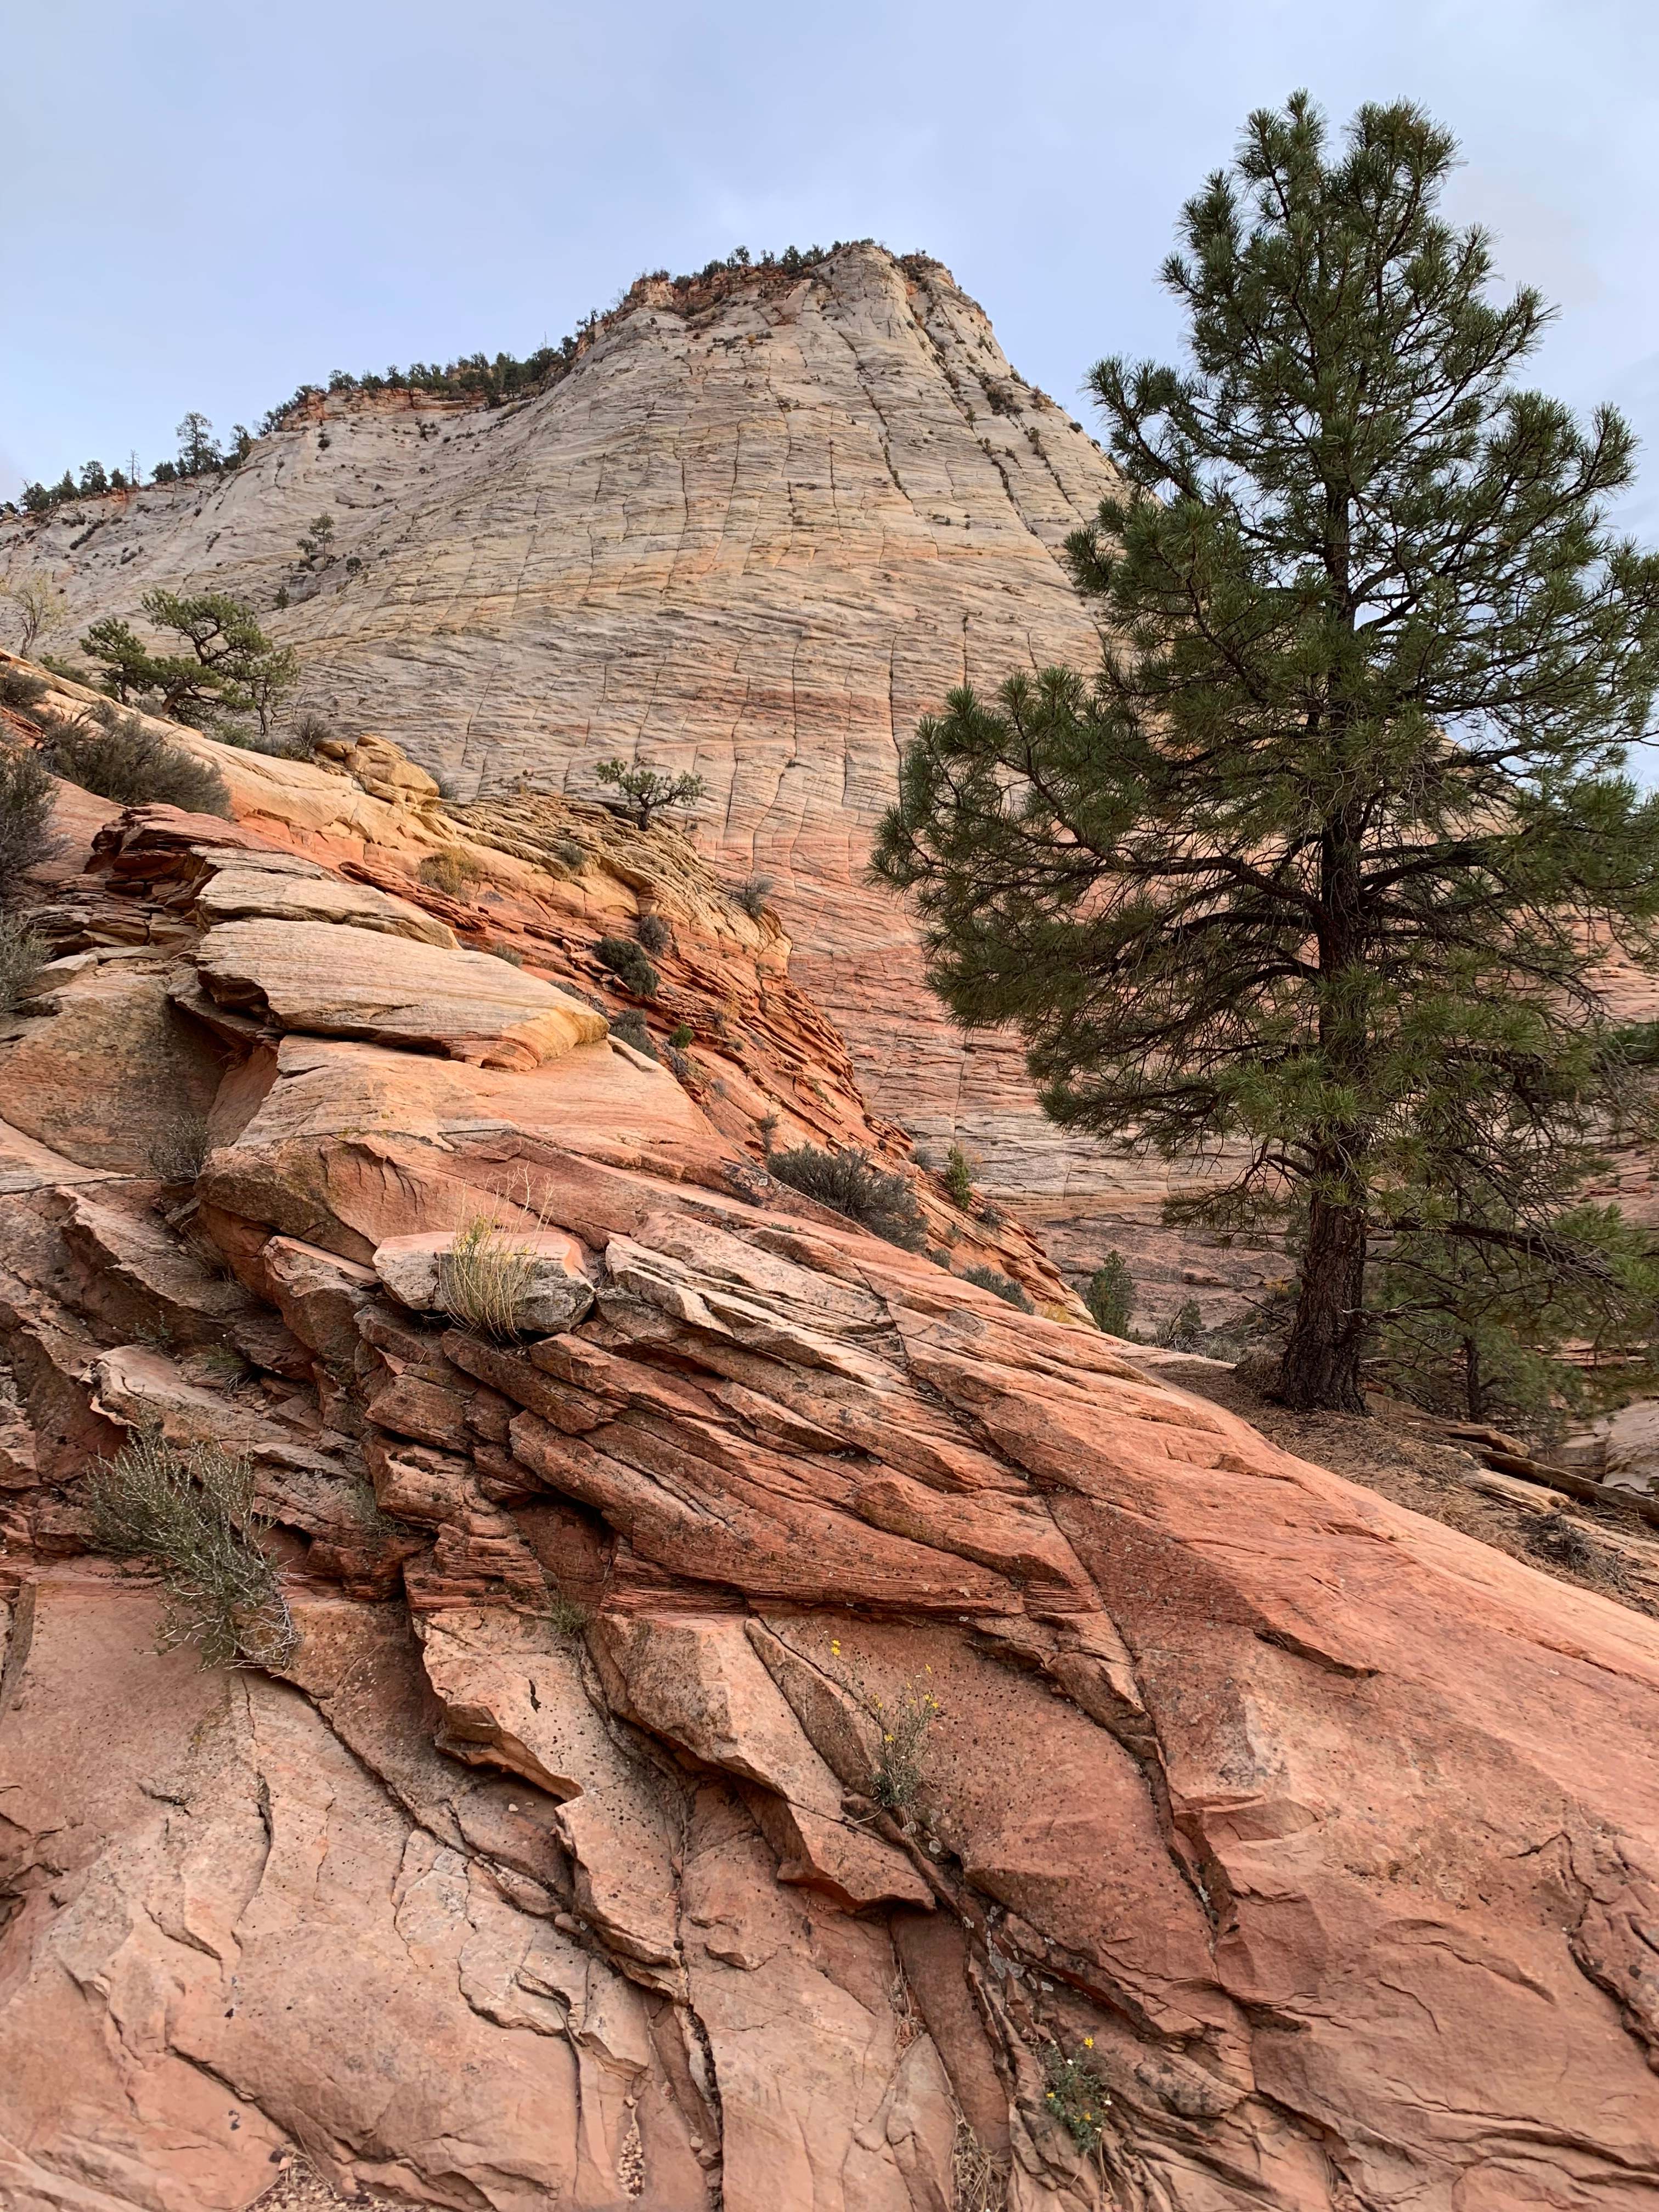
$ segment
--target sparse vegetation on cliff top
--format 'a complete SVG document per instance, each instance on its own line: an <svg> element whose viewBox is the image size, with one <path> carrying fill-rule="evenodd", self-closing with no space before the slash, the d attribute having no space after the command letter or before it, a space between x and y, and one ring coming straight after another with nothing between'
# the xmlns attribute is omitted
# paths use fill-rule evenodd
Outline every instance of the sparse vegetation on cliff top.
<svg viewBox="0 0 1659 2212"><path fill-rule="evenodd" d="M500 350L492 357L481 350L441 364L421 362L356 374L336 368L325 385L304 383L263 416L258 434L262 438L289 428L332 395L374 395L401 392L495 407L549 390L568 374L591 335L635 309L646 289L665 284L689 310L736 282L795 277L816 268L852 243L871 244L867 240L752 254L744 246L691 273L672 276L665 269L641 275L611 310L592 310L557 345L543 345L524 357ZM241 424L235 425L229 447L221 447L207 416L191 410L178 426L179 457L155 464L149 478L157 486L227 472L241 465L253 447L255 435ZM64 503L138 489L143 482L143 469L111 467L94 459L52 483L29 483L20 497L22 512L42 517ZM928 258L910 254L904 264L912 275ZM0 514L18 510L6 502Z"/></svg>

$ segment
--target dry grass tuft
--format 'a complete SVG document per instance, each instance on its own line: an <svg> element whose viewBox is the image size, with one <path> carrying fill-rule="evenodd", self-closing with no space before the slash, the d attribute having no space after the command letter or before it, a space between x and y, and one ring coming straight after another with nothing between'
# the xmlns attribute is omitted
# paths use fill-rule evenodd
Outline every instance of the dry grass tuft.
<svg viewBox="0 0 1659 2212"><path fill-rule="evenodd" d="M554 1633L564 1641L574 1641L580 1638L587 1626L590 1616L586 1607L556 1587L550 1595L548 1617Z"/></svg>
<svg viewBox="0 0 1659 2212"><path fill-rule="evenodd" d="M457 1320L489 1337L508 1341L520 1334L517 1316L532 1285L536 1256L527 1246L514 1240L496 1221L481 1216L464 1225L440 1263L439 1297L443 1310Z"/></svg>
<svg viewBox="0 0 1659 2212"><path fill-rule="evenodd" d="M958 2114L952 2156L953 2212L1005 2212L1008 2181L1007 2168L986 2150L964 2118Z"/></svg>
<svg viewBox="0 0 1659 2212"><path fill-rule="evenodd" d="M258 1540L268 1521L256 1510L254 1474L249 1460L210 1441L175 1447L152 1430L136 1433L111 1461L100 1461L87 1481L85 1494L99 1547L116 1559L148 1559L159 1571L167 1598L161 1648L194 1645L204 1668L241 1666L281 1668L294 1656L299 1640L276 1570Z"/></svg>
<svg viewBox="0 0 1659 2212"><path fill-rule="evenodd" d="M192 1183L199 1177L210 1148L207 1120L203 1115L185 1110L171 1116L149 1146L149 1164L161 1181L174 1184Z"/></svg>
<svg viewBox="0 0 1659 2212"><path fill-rule="evenodd" d="M419 874L421 882L456 899L466 899L472 886L487 878L488 870L469 852L461 847L451 847L428 857L420 866Z"/></svg>
<svg viewBox="0 0 1659 2212"><path fill-rule="evenodd" d="M46 941L16 917L0 914L0 1018L11 1014L27 994L38 972L52 957Z"/></svg>

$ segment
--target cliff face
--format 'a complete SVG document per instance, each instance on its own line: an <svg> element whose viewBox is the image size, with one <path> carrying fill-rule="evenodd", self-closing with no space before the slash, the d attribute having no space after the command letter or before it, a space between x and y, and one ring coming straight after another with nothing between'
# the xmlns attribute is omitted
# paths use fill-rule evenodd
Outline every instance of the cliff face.
<svg viewBox="0 0 1659 2212"><path fill-rule="evenodd" d="M388 749L361 746L351 775L246 765L237 823L65 798L36 911L65 950L0 1036L0 1329L15 1389L0 1434L0 2199L18 2212L216 2212L251 2203L295 2144L338 2187L471 2212L645 2205L667 2212L1247 2212L1635 2208L1659 2191L1659 1801L1649 1747L1659 1715L1656 1626L1277 1452L1237 1419L1151 1380L1096 1331L1010 1308L778 1186L685 1082L614 1039L574 979L470 951L395 858L453 834ZM93 1461L137 1431L230 1445L252 1462L298 1640L270 1669L212 1673L155 1647L157 1592L94 1551L84 1486ZM562 1318L505 1345L433 1310L433 1255L483 1216L538 1239ZM155 1163L195 1110L210 1143L195 1182L161 1182ZM544 948L557 902L528 876L504 925ZM617 896L625 879L595 863L586 896Z"/></svg>
<svg viewBox="0 0 1659 2212"><path fill-rule="evenodd" d="M796 947L795 976L844 1031L874 1105L936 1146L960 1138L994 1190L1019 1197L1079 1263L1109 1243L1139 1243L1165 1188L1162 1170L1111 1161L1041 1121L1014 1046L960 1039L927 992L904 916L860 878L872 826L893 793L896 758L918 720L963 679L990 688L1012 668L1094 659L1097 637L1055 556L1114 480L1111 466L1075 421L1011 370L982 313L938 264L851 246L810 276L733 281L690 313L665 286L640 285L553 392L489 413L425 402L332 400L258 446L234 477L70 508L46 527L0 534L0 563L50 568L65 581L76 632L93 617L131 611L150 586L221 586L252 599L304 658L307 695L356 726L383 730L468 798L516 786L591 793L594 763L617 753L702 774L710 785L698 841L732 874L765 873ZM334 560L319 574L298 570L297 539L319 512L334 520ZM1172 1274L1180 1242L1162 1241L1158 1265Z"/></svg>

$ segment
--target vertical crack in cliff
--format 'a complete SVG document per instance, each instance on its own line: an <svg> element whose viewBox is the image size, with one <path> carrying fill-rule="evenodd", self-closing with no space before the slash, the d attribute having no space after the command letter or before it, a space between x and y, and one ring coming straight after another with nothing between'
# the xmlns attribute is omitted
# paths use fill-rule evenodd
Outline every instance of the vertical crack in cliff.
<svg viewBox="0 0 1659 2212"><path fill-rule="evenodd" d="M926 318L918 313L905 301L915 329L933 353L946 386L968 428L975 428L976 415L966 402L942 341L932 331ZM988 436L976 434L976 444L996 469L1006 498L1023 531L1035 539L1052 562L1054 553L1026 514L1015 494L1007 468L996 454ZM1048 454L1018 411L1010 418L1018 422L1027 443L1036 454L1071 513L1085 522L1089 518L1080 510L1052 465ZM989 379L975 364L969 370L990 404L993 390ZM953 338L961 342L946 307L938 301L929 285L929 299L938 307ZM991 412L994 420L1005 419L1006 410L993 405Z"/></svg>
<svg viewBox="0 0 1659 2212"><path fill-rule="evenodd" d="M824 326L841 340L853 358L854 379L879 426L878 445L891 480L913 514L920 520L920 512L898 471L892 455L890 423L876 395L860 350L830 313L826 313L823 319Z"/></svg>

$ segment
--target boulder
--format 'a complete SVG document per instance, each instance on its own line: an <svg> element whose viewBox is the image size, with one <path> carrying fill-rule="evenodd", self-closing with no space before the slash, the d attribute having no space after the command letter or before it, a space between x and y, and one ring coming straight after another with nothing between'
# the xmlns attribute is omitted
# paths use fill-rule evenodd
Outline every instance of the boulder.
<svg viewBox="0 0 1659 2212"><path fill-rule="evenodd" d="M1659 1401L1638 1401L1609 1417L1603 1425L1604 1471L1602 1480L1613 1487L1651 1497L1659 1488Z"/></svg>
<svg viewBox="0 0 1659 2212"><path fill-rule="evenodd" d="M373 1270L295 1239L273 1236L262 1246L260 1255L271 1294L291 1331L326 1364L349 1367L359 1343L356 1312L374 1294L377 1280Z"/></svg>
<svg viewBox="0 0 1659 2212"><path fill-rule="evenodd" d="M204 1035L170 1001L168 963L147 951L133 957L79 955L74 963L54 963L61 976L48 995L52 1012L0 1026L0 1109L11 1127L81 1166L142 1176L156 1175L155 1161L176 1149L181 1127L200 1123L212 1105L222 1069Z"/></svg>

